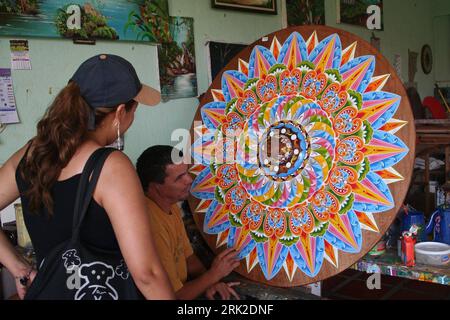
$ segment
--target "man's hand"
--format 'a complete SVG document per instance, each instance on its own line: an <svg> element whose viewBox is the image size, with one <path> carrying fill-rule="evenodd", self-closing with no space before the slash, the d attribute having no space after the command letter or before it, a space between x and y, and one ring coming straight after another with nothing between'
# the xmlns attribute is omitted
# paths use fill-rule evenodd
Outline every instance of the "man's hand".
<svg viewBox="0 0 450 320"><path fill-rule="evenodd" d="M212 276L215 281L213 282L218 282L224 277L230 274L240 263L236 256L237 252L232 248L228 248L222 252L216 257L212 263L211 267L208 272Z"/></svg>
<svg viewBox="0 0 450 320"><path fill-rule="evenodd" d="M232 287L241 284L238 282L232 282L228 283L218 282L207 289L205 293L206 297L210 300L214 300L214 296L217 292L220 295L221 299L225 300L229 300L232 296L236 298L238 300L240 300L240 297Z"/></svg>

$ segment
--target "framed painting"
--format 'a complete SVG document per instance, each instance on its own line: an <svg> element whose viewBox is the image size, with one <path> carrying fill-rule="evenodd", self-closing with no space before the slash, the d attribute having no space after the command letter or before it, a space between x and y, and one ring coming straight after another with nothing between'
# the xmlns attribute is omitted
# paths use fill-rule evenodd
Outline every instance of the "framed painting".
<svg viewBox="0 0 450 320"><path fill-rule="evenodd" d="M286 0L287 26L305 25L309 24L324 25L325 23L325 15L324 0Z"/></svg>
<svg viewBox="0 0 450 320"><path fill-rule="evenodd" d="M167 25L168 17L168 0L120 0L110 1L94 0L90 1L80 0L50 0L46 1L26 0L0 0L0 36L36 37L45 38L99 39L106 40L144 41L159 42L158 36L161 32L158 27ZM161 23L161 19L167 23Z"/></svg>
<svg viewBox="0 0 450 320"><path fill-rule="evenodd" d="M164 41L158 47L159 70L161 90L161 97L164 102L174 99L193 97L197 96L197 84L194 42L194 32L193 28L194 22L193 18L177 17L170 17L169 24L168 33Z"/></svg>
<svg viewBox="0 0 450 320"><path fill-rule="evenodd" d="M271 14L277 14L277 5L276 0L212 0L212 5L214 8L229 9L244 11L248 11L260 13Z"/></svg>
<svg viewBox="0 0 450 320"><path fill-rule="evenodd" d="M367 21L369 17L367 11L369 7L374 5L378 6L381 10L381 30L383 30L382 14L383 6L383 0L337 0L338 8L338 17L337 22L342 23L354 25L363 27L367 27Z"/></svg>
<svg viewBox="0 0 450 320"><path fill-rule="evenodd" d="M208 43L209 48L210 62L210 82L212 82L223 68L242 50L248 46L244 44L225 43L219 42L214 42L212 41Z"/></svg>

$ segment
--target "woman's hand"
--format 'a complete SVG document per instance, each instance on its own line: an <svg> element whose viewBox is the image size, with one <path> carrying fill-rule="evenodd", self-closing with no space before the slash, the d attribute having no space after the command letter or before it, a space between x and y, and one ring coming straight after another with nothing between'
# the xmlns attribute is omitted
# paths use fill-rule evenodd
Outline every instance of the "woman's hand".
<svg viewBox="0 0 450 320"><path fill-rule="evenodd" d="M241 284L238 282L232 282L228 283L218 282L207 289L205 293L206 297L210 300L214 300L214 296L217 292L219 294L222 300L229 300L233 296L238 300L240 300L240 297L232 287Z"/></svg>
<svg viewBox="0 0 450 320"><path fill-rule="evenodd" d="M38 272L30 267L28 271L22 272L19 274L15 276L15 281L16 285L17 293L21 301L22 300L23 300L27 291L34 279L37 273Z"/></svg>

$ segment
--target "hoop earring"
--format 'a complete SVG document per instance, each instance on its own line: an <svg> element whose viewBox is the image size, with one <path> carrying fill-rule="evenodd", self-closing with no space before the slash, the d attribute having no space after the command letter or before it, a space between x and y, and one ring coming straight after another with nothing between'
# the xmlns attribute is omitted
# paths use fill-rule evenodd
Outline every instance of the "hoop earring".
<svg viewBox="0 0 450 320"><path fill-rule="evenodd" d="M118 122L117 125L117 133L116 148L121 151L123 150L123 143L120 133L120 122Z"/></svg>

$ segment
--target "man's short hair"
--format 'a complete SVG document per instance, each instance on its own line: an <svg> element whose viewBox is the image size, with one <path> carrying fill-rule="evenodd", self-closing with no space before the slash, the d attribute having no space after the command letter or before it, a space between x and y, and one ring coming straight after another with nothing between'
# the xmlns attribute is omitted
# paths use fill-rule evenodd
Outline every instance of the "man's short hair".
<svg viewBox="0 0 450 320"><path fill-rule="evenodd" d="M163 184L166 177L166 166L170 164L174 164L174 160L176 161L179 159L172 159L172 155L178 155L181 159L183 156L183 152L171 146L165 145L156 145L146 149L139 157L136 163L136 169L144 191L147 191L149 184L152 182L160 184Z"/></svg>

